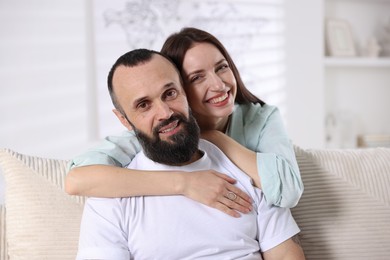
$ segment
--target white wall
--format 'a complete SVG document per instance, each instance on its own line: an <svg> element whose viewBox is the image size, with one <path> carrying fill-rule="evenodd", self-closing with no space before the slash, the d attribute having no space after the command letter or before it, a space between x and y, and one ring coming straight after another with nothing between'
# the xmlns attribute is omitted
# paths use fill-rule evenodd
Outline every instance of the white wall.
<svg viewBox="0 0 390 260"><path fill-rule="evenodd" d="M286 11L286 58L287 62L286 66L287 86L287 125L290 136L294 143L305 148L320 148L324 147L325 140L324 123L324 107L323 70L322 66L323 58L323 40L322 19L323 15L322 0L295 0L293 1L285 1Z"/></svg>
<svg viewBox="0 0 390 260"><path fill-rule="evenodd" d="M85 12L85 1L73 0L0 0L0 7L0 148L9 148L21 153L46 157L67 159L86 149L90 140L88 136L89 130L87 121L92 116L88 114L87 89L86 43ZM4 180L0 173L0 204L3 204Z"/></svg>
<svg viewBox="0 0 390 260"><path fill-rule="evenodd" d="M6 147L22 153L59 158L67 158L84 149L87 138L87 116L86 96L88 95L86 85L86 45L85 12L84 1L72 0L62 1L40 0L1 0L0 5L0 124L0 147Z"/></svg>

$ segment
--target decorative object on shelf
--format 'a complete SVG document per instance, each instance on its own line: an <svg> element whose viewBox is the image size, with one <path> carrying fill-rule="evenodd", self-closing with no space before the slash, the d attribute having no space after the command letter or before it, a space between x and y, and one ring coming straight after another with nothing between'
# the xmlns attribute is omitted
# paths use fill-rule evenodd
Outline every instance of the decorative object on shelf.
<svg viewBox="0 0 390 260"><path fill-rule="evenodd" d="M340 139L336 117L334 114L335 113L328 113L325 119L326 137L325 142L326 140L326 148L337 148L339 147Z"/></svg>
<svg viewBox="0 0 390 260"><path fill-rule="evenodd" d="M335 148L357 148L357 137L358 135L357 130L358 116L352 111L344 109L336 109L336 110L328 112L325 119L326 135L326 148L334 149Z"/></svg>
<svg viewBox="0 0 390 260"><path fill-rule="evenodd" d="M377 134L379 135L362 135L358 136L358 147L364 148L375 147L390 147L390 134L385 134L381 135Z"/></svg>
<svg viewBox="0 0 390 260"><path fill-rule="evenodd" d="M356 51L352 33L350 25L347 20L337 19L326 19L326 27L325 34L326 32L326 37L327 54L330 56L356 56Z"/></svg>
<svg viewBox="0 0 390 260"><path fill-rule="evenodd" d="M381 28L379 38L379 44L381 45L382 49L381 56L390 56L390 16L387 20L387 22L385 22L383 27Z"/></svg>
<svg viewBox="0 0 390 260"><path fill-rule="evenodd" d="M374 37L372 37L368 39L365 51L365 55L369 57L378 57L381 50L382 49L378 42L378 40Z"/></svg>

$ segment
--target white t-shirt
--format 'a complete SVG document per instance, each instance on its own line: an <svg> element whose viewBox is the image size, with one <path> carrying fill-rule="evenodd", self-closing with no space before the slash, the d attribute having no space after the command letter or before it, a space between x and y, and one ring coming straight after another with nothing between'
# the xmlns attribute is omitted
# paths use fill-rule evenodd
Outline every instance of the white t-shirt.
<svg viewBox="0 0 390 260"><path fill-rule="evenodd" d="M144 259L165 259L169 260L184 259L261 259L260 251L266 251L276 246L299 232L299 228L292 217L289 209L272 206L268 206L260 189L256 188L252 185L251 179L238 168L214 145L202 139L199 146L204 153L202 158L192 164L178 167L159 164L150 160L141 152L133 160L128 168L147 170L168 170L195 171L212 169L219 172L224 173L236 179L238 187L249 194L253 200L253 211L247 214L242 214L240 218L234 218L218 210L196 202L184 196L143 196L127 198L89 198L85 205L81 224L78 259L111 259L115 260Z"/></svg>

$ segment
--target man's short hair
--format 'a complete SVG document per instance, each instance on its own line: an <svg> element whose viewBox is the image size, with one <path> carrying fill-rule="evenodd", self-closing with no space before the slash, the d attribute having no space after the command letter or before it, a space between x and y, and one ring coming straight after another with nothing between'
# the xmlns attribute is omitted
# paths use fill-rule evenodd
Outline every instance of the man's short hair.
<svg viewBox="0 0 390 260"><path fill-rule="evenodd" d="M153 55L159 55L166 59L170 62L177 72L180 80L181 85L183 86L183 82L179 72L175 64L171 60L170 58L163 54L159 52L153 50L145 49L136 49L126 53L119 57L112 67L108 75L107 79L107 83L109 92L112 102L114 106L122 115L126 116L125 112L119 103L113 89L113 77L116 70L118 66L134 67L138 65L146 63L152 59Z"/></svg>

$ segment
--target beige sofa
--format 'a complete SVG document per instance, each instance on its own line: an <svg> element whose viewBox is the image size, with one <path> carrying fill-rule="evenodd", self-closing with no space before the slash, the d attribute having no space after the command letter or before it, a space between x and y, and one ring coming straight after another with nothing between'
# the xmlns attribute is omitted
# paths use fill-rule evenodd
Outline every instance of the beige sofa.
<svg viewBox="0 0 390 260"><path fill-rule="evenodd" d="M305 192L298 206L292 210L295 217L302 230L300 237L307 259L365 259L381 260L390 259L390 148L374 148L358 150L304 150L296 147L296 154L305 187ZM76 255L79 224L82 211L83 198L67 196L63 190L63 181L66 171L67 161L42 158L20 154L3 148L0 152L0 162L6 183L6 192L5 207L0 207L0 259L43 259L74 259Z"/></svg>

